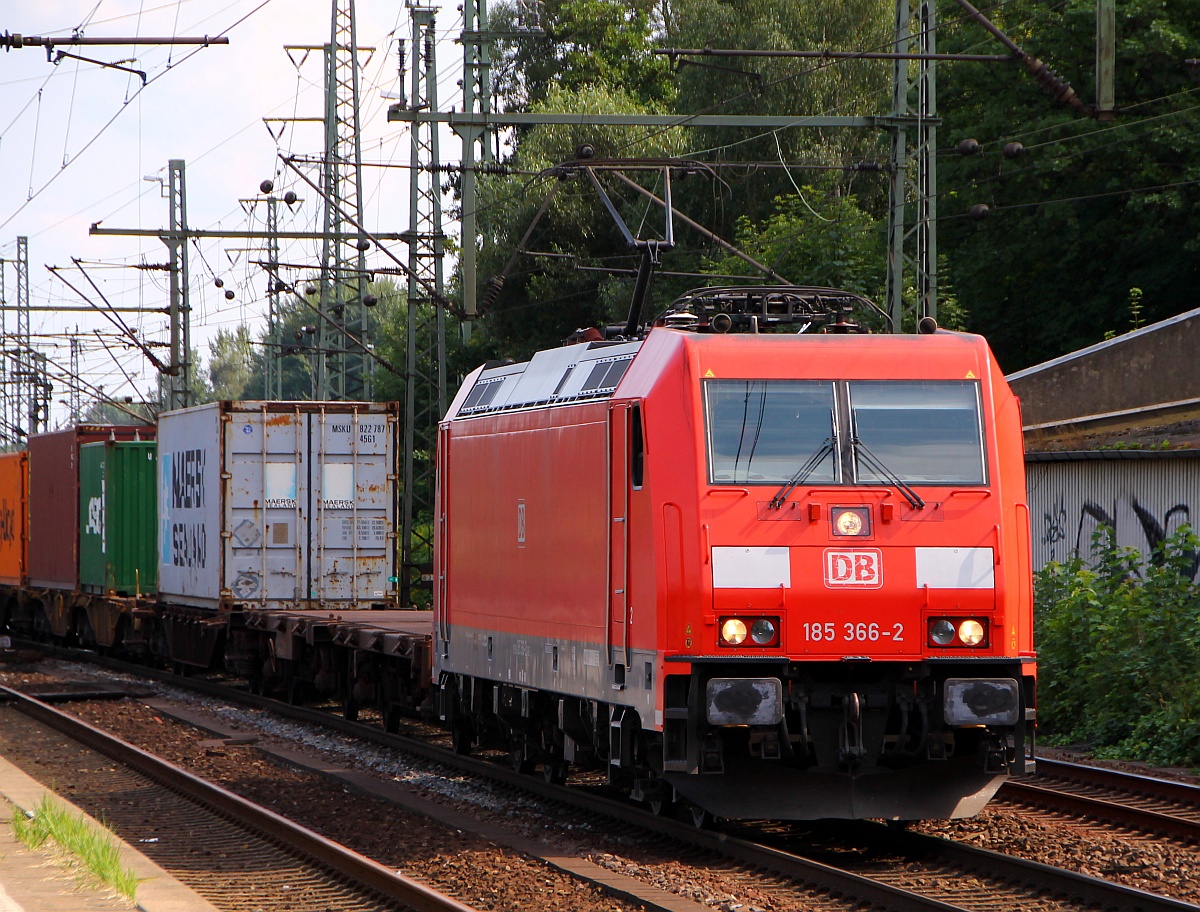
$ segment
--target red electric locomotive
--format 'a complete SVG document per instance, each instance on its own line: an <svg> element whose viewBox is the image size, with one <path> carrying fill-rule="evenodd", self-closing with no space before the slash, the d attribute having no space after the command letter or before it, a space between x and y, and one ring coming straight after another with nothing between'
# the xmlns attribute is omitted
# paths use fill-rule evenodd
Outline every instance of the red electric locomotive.
<svg viewBox="0 0 1200 912"><path fill-rule="evenodd" d="M821 333L765 333L768 324L803 320L812 289L739 290L693 294L641 341L592 341L539 353L524 364L486 365L467 378L440 428L434 651L440 710L459 748L504 744L517 766L561 779L568 763L597 762L656 809L684 797L699 818L947 818L976 814L1008 775L1032 765L1034 682L1030 548L1019 407L982 337L941 331L912 335L863 335L841 320Z"/></svg>

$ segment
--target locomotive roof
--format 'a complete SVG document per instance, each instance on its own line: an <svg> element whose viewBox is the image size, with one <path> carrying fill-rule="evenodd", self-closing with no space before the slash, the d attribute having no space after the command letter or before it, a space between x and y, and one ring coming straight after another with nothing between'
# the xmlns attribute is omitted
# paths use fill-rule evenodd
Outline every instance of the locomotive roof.
<svg viewBox="0 0 1200 912"><path fill-rule="evenodd" d="M537 352L529 362L482 367L464 384L448 413L447 418L465 417L529 407L609 398L643 342L635 341L618 343L594 342Z"/></svg>
<svg viewBox="0 0 1200 912"><path fill-rule="evenodd" d="M639 358L639 381L663 368L660 359L679 346L700 346L710 357L722 352L735 353L769 373L777 345L802 339L816 347L807 350L810 357L822 351L837 359L833 363L823 357L822 363L871 377L882 371L888 376L931 377L958 371L963 364L975 369L974 377L988 372L987 346L979 336L941 331L931 335L784 334L704 334L668 329L656 329L644 340L625 342L593 342L537 352L528 362L504 364L490 363L476 370L462 385L445 417L450 420L524 409L612 398L636 354L647 344L650 363ZM861 354L869 349L887 357L866 362L859 358L845 359L844 354Z"/></svg>

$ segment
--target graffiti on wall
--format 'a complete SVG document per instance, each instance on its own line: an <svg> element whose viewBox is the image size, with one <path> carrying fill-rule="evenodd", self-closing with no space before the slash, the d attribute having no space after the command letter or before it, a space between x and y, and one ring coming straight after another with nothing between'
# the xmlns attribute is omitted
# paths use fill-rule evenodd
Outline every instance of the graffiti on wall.
<svg viewBox="0 0 1200 912"><path fill-rule="evenodd" d="M1040 539L1042 561L1034 561L1039 567L1050 561L1062 561L1077 556L1087 558L1092 550L1095 533L1103 526L1113 530L1116 543L1120 546L1134 548L1141 552L1145 561L1160 565L1163 557L1158 551L1159 546L1183 524L1192 525L1190 505L1185 502L1177 502L1167 507L1156 510L1135 496L1117 499L1110 505L1103 505L1092 499L1083 500L1073 512L1064 495L1059 493L1042 512L1043 521ZM1189 551L1184 555L1190 563L1191 577L1195 580L1200 567L1200 553Z"/></svg>

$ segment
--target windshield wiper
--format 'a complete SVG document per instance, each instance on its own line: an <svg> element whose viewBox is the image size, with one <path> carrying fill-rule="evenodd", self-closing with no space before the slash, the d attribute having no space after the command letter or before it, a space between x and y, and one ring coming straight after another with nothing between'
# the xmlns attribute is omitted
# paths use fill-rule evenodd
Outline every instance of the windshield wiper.
<svg viewBox="0 0 1200 912"><path fill-rule="evenodd" d="M854 436L851 440L851 446L856 454L861 454L861 460L866 467L898 488L906 500L913 509L920 510L925 507L925 502L914 490L897 475L883 464L861 441L858 437Z"/></svg>
<svg viewBox="0 0 1200 912"><path fill-rule="evenodd" d="M817 469L827 456L833 454L833 443L835 438L831 436L826 438L817 450L778 491L771 500L768 505L770 509L780 509L795 488L801 484Z"/></svg>

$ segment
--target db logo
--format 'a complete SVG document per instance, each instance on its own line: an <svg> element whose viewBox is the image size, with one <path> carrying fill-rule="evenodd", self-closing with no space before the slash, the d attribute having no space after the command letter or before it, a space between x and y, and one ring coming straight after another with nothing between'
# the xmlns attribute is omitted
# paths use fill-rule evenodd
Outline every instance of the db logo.
<svg viewBox="0 0 1200 912"><path fill-rule="evenodd" d="M828 587L881 588L883 584L882 555L880 551L875 549L849 551L826 550L824 564L824 581Z"/></svg>

